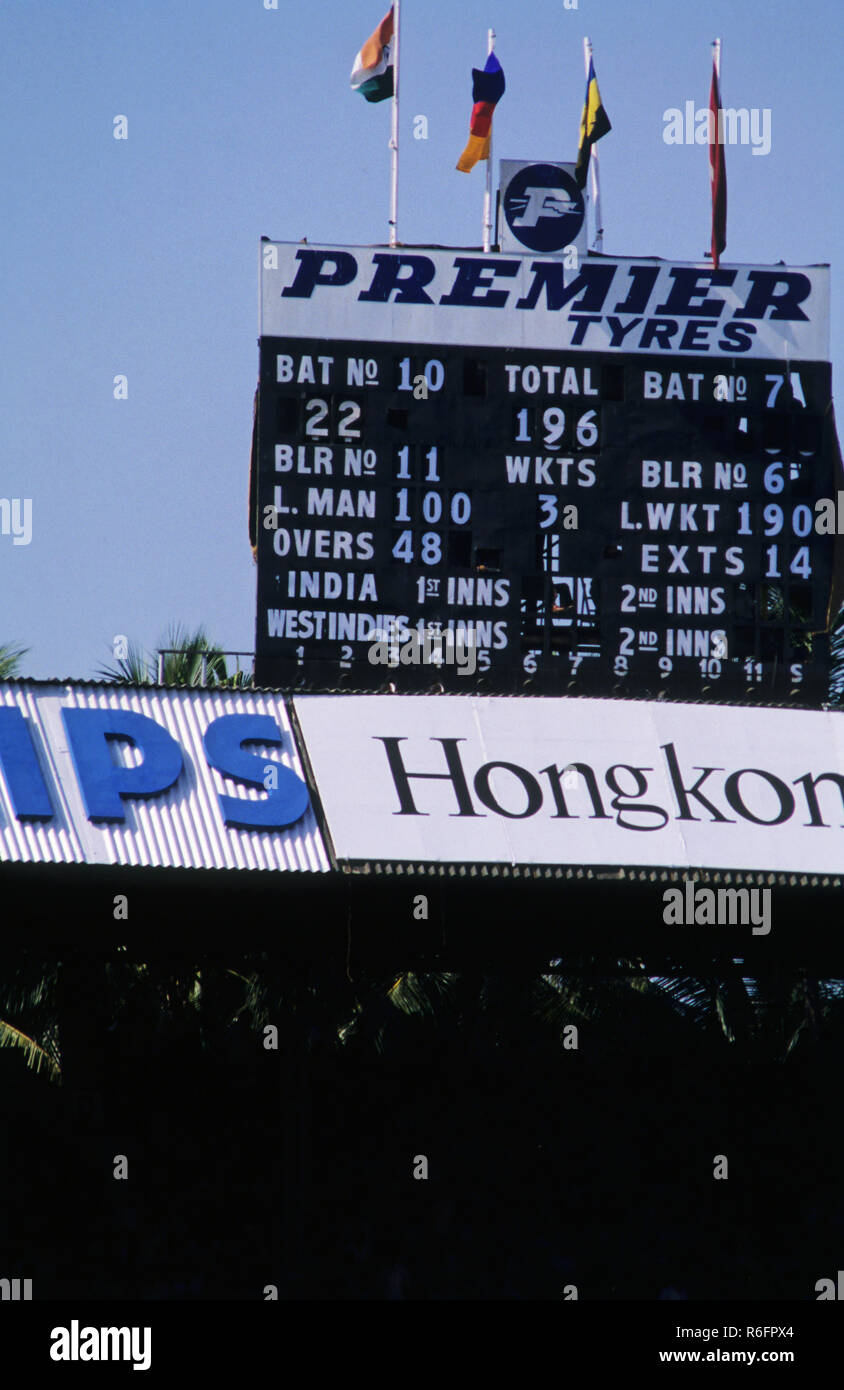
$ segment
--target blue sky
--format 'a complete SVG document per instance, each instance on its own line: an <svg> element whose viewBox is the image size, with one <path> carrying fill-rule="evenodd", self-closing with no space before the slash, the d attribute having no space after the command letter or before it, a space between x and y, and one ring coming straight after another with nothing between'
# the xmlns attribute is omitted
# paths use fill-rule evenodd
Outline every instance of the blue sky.
<svg viewBox="0 0 844 1390"><path fill-rule="evenodd" d="M25 547L0 534L0 638L30 647L22 672L37 677L92 676L110 658L116 633L154 648L170 622L199 623L228 650L254 647L255 572L247 537L248 460L257 358L258 238L347 244L384 242L387 236L389 103L368 106L347 84L354 54L383 15L388 0L324 0L320 3L202 0L5 0L0 15L0 146L2 281L0 404L0 498L32 498L32 540ZM606 253L700 260L710 239L707 148L663 143L666 109L708 102L711 39L722 35L724 104L771 110L772 152L756 157L750 147L728 147L728 246L723 262L831 263L833 382L844 355L844 194L842 188L844 10L831 0L715 0L697 7L670 0L581 0L574 11L558 0L536 0L528 9L510 0L402 0L401 241L471 246L480 242L483 165L466 177L453 169L468 134L471 66L484 62L487 28L493 25L508 87L495 115L495 158L574 159L583 93L582 36L592 37L599 84L614 131L600 144ZM415 115L428 117L428 139L412 139ZM128 400L112 398L116 374L128 377ZM128 140L112 138L117 115L128 120Z"/></svg>

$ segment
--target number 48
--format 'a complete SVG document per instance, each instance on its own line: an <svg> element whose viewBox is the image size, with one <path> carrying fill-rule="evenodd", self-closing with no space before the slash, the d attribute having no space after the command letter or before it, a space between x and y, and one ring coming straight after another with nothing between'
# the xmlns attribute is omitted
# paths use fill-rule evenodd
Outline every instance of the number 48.
<svg viewBox="0 0 844 1390"><path fill-rule="evenodd" d="M440 563L442 559L442 544L440 535L435 532L426 532L421 535L421 559L424 564L433 565ZM414 561L413 540L413 534L411 530L403 530L392 549L392 554L394 558L409 564Z"/></svg>

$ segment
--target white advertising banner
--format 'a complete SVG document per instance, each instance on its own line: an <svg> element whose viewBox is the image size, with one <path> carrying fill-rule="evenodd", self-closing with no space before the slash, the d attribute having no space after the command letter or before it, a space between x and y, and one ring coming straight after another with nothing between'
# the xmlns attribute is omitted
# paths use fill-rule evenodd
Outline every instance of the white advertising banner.
<svg viewBox="0 0 844 1390"><path fill-rule="evenodd" d="M829 267L723 266L716 270L709 264L676 264L657 260L581 257L575 269L557 256L484 254L466 250L317 246L266 241L261 243L261 337L325 339L535 348L567 352L605 352L820 361L829 357Z"/></svg>
<svg viewBox="0 0 844 1390"><path fill-rule="evenodd" d="M334 848L339 860L526 865L625 865L840 874L844 869L844 713L589 699L434 696L299 696L295 706Z"/></svg>

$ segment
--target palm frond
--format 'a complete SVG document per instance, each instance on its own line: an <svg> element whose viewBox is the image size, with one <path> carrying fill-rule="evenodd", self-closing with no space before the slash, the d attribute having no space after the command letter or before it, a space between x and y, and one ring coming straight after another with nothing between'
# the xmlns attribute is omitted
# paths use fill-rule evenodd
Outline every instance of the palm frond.
<svg viewBox="0 0 844 1390"><path fill-rule="evenodd" d="M12 643L0 644L0 679L10 679L19 674L20 659L31 649L24 647L18 647Z"/></svg>
<svg viewBox="0 0 844 1390"><path fill-rule="evenodd" d="M167 632L163 648L166 652L163 664L164 683L168 685L180 685L195 686L201 685L216 686L227 683L228 676L225 658L220 648L210 642L202 626L191 632L180 623L172 623Z"/></svg>
<svg viewBox="0 0 844 1390"><path fill-rule="evenodd" d="M433 972L422 974L411 972L406 972L399 975L388 992L388 997L393 1005L406 1014L437 1016L452 997L455 975L447 972Z"/></svg>
<svg viewBox="0 0 844 1390"><path fill-rule="evenodd" d="M11 1047L22 1050L26 1058L27 1066L40 1072L42 1066L46 1068L47 1074L51 1080L61 1079L61 1069L46 1048L7 1020L0 1019L0 1048Z"/></svg>
<svg viewBox="0 0 844 1390"><path fill-rule="evenodd" d="M837 706L844 702L844 605L840 610L830 630L830 673L829 696L830 703Z"/></svg>
<svg viewBox="0 0 844 1390"><path fill-rule="evenodd" d="M99 668L96 673L99 678L110 681L135 685L150 684L154 677L151 660L139 644L129 643L126 657L120 658L112 665L107 665Z"/></svg>

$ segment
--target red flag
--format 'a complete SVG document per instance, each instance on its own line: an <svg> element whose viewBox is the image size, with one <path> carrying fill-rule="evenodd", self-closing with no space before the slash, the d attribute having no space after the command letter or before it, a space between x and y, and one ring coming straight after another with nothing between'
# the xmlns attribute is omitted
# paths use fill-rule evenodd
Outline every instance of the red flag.
<svg viewBox="0 0 844 1390"><path fill-rule="evenodd" d="M726 247L727 190L721 112L721 102L717 70L714 61L710 96L710 109L709 150L712 202L711 253L714 268L718 268L720 255Z"/></svg>

